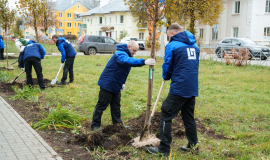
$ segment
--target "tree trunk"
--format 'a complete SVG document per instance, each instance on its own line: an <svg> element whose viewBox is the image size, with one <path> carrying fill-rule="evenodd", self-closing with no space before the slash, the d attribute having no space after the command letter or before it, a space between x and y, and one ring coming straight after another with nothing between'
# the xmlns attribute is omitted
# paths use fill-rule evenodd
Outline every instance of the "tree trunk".
<svg viewBox="0 0 270 160"><path fill-rule="evenodd" d="M9 68L8 57L8 51L7 38L7 27L5 27L5 31L6 45L6 50L7 64L7 70Z"/></svg>
<svg viewBox="0 0 270 160"><path fill-rule="evenodd" d="M38 44L39 43L38 32L36 18L36 16L34 16L34 27L36 36L36 40Z"/></svg>
<svg viewBox="0 0 270 160"><path fill-rule="evenodd" d="M144 127L146 126L148 121L150 117L151 107L152 96L153 84L154 70L154 66L149 66L149 75L148 92L148 97L147 104L146 115ZM155 52L156 36L156 24L158 17L158 0L155 0L155 9L153 23L153 30L152 39L151 54L151 58L155 58Z"/></svg>
<svg viewBox="0 0 270 160"><path fill-rule="evenodd" d="M192 10L191 13L191 18L189 26L189 29L192 34L195 35L195 19L194 10Z"/></svg>

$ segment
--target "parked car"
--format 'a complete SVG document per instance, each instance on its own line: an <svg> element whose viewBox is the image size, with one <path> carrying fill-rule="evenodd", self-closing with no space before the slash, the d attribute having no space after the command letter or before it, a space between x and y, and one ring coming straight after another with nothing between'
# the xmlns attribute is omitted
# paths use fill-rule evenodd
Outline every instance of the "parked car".
<svg viewBox="0 0 270 160"><path fill-rule="evenodd" d="M116 46L120 44L115 41L115 40L109 37L105 36L88 35L84 35L79 38L76 45L76 50L82 52L86 55L90 55L91 54L95 55L97 53L114 53L116 50Z"/></svg>
<svg viewBox="0 0 270 160"><path fill-rule="evenodd" d="M144 50L145 48L145 43L144 42L139 40L138 38L132 37L126 37L122 39L121 42L122 44L126 44L130 41L137 41L139 45L139 49Z"/></svg>
<svg viewBox="0 0 270 160"><path fill-rule="evenodd" d="M234 48L237 52L240 48L246 49L251 53L250 58L254 58L253 57L257 58L261 58L261 60L266 60L270 55L270 48L266 46L261 46L259 45L255 42L247 38L227 38L223 39L217 43L217 47L215 51L216 55L220 58L222 57L223 50L228 51L232 49L230 48Z"/></svg>
<svg viewBox="0 0 270 160"><path fill-rule="evenodd" d="M28 39L36 41L36 38L32 35L27 35L23 38L26 39Z"/></svg>
<svg viewBox="0 0 270 160"><path fill-rule="evenodd" d="M50 40L48 36L43 36L41 37L42 41L43 42L49 42Z"/></svg>

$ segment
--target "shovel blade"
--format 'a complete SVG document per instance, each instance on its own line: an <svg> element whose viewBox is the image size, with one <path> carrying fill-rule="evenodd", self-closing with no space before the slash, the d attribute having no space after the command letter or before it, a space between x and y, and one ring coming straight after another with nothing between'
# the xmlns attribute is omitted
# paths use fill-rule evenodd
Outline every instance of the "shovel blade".
<svg viewBox="0 0 270 160"><path fill-rule="evenodd" d="M51 85L54 85L57 81L59 79L54 79L51 81Z"/></svg>

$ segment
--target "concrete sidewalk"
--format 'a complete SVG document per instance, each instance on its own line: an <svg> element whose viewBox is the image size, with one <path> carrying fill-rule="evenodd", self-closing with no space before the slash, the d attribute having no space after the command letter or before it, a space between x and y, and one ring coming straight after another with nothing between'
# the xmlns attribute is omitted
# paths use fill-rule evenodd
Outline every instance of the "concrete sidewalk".
<svg viewBox="0 0 270 160"><path fill-rule="evenodd" d="M9 104L0 96L0 160L62 160L62 158L45 142L35 130L31 128L28 124Z"/></svg>

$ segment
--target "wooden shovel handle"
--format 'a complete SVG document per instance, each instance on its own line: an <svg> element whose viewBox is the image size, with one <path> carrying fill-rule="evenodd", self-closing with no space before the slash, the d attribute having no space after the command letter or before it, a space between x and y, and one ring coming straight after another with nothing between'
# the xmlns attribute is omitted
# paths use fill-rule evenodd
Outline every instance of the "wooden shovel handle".
<svg viewBox="0 0 270 160"><path fill-rule="evenodd" d="M60 65L60 68L57 74L56 78L57 78L62 68Z"/></svg>
<svg viewBox="0 0 270 160"><path fill-rule="evenodd" d="M164 79L163 81L160 89L156 100L154 106L152 110L151 117L153 117L157 106L162 92L164 87L165 81Z"/></svg>

